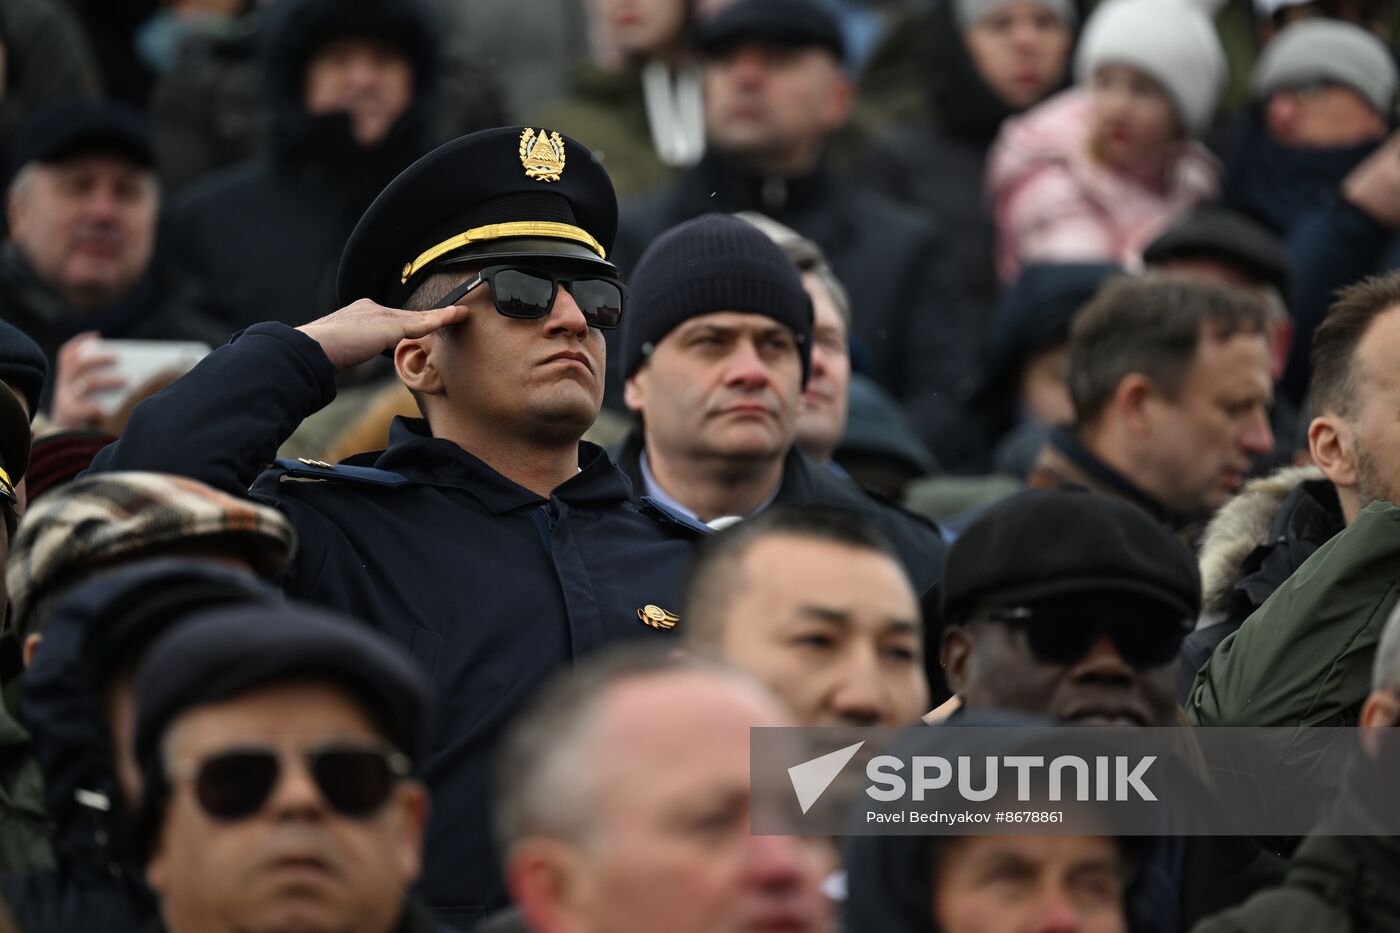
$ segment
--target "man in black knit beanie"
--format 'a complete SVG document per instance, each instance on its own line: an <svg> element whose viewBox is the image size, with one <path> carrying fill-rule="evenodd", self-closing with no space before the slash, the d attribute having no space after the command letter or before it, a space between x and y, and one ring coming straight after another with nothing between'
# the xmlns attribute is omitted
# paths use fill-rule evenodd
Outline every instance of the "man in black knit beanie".
<svg viewBox="0 0 1400 933"><path fill-rule="evenodd" d="M936 528L898 508L870 498L847 479L812 461L794 447L797 414L810 366L813 316L796 268L776 244L754 226L733 217L711 213L676 226L656 239L640 259L631 280L631 305L620 343L621 371L626 381L625 402L641 422L618 453L618 462L631 477L636 495L649 497L703 521L751 515L773 504L820 504L863 513L893 540L915 584L922 591L938 580L945 548Z"/></svg>

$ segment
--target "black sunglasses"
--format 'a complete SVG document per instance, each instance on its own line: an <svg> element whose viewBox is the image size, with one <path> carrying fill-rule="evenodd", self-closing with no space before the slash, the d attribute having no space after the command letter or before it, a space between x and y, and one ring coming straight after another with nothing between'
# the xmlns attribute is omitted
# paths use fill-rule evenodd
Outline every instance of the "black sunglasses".
<svg viewBox="0 0 1400 933"><path fill-rule="evenodd" d="M620 325L627 295L626 287L618 279L589 273L570 275L532 267L499 265L486 267L446 297L439 307L447 307L458 303L469 293L483 282L489 283L496 311L505 316L518 319L538 319L550 314L560 283L565 285L584 316L589 326L603 330L616 328Z"/></svg>
<svg viewBox="0 0 1400 933"><path fill-rule="evenodd" d="M1087 655L1100 638L1106 635L1120 657L1132 667L1139 670L1163 666L1175 659L1186 636L1192 629L1190 621L1167 615L1125 617L1123 613L1080 612L1070 608L1046 608L1012 607L989 609L979 614L979 618L1016 627L1025 633L1028 645L1037 659L1045 663L1068 666L1077 663Z"/></svg>
<svg viewBox="0 0 1400 933"><path fill-rule="evenodd" d="M323 798L339 814L354 818L365 817L380 809L389 798L396 781L410 774L411 764L405 755L388 748L347 743L335 743L301 751L309 772ZM244 820L260 811L272 795L282 772L282 753L274 747L244 745L213 754L199 762L185 778L192 777L197 801L209 815L224 821Z"/></svg>

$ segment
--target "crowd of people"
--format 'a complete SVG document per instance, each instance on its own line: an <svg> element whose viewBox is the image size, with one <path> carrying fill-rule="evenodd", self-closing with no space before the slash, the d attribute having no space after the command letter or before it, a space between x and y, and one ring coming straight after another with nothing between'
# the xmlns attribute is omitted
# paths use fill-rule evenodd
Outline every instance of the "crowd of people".
<svg viewBox="0 0 1400 933"><path fill-rule="evenodd" d="M0 597L0 932L461 933L1125 931L1227 933L1400 930L1400 838L1377 830L1374 784L1400 750L1400 7L1374 0L0 0L0 159L9 166L0 255ZM1358 727L1359 758L1344 770L1295 745L1274 765L1319 813L1306 839L1250 835L1224 805L1205 816L1218 835L781 836L752 833L751 729L772 726L909 727L911 747L965 756L973 727L1021 723L1148 729Z"/></svg>

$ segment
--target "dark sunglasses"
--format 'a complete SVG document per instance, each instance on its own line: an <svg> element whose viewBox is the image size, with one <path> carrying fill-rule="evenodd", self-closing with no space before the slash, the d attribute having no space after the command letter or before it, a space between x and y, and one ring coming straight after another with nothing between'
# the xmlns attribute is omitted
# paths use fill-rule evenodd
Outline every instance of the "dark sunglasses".
<svg viewBox="0 0 1400 933"><path fill-rule="evenodd" d="M469 293L483 282L489 283L496 311L505 316L518 319L538 319L550 314L560 283L565 285L584 316L589 326L603 330L616 328L620 325L627 295L626 287L618 279L587 273L570 275L537 268L507 265L485 267L471 279L449 294L439 306L446 307L457 304Z"/></svg>
<svg viewBox="0 0 1400 933"><path fill-rule="evenodd" d="M1048 609L1024 607L990 609L979 614L979 618L1016 627L1025 633L1028 645L1037 659L1045 663L1068 666L1077 663L1087 655L1100 638L1106 635L1120 657L1133 668L1140 670L1164 666L1177 657L1184 639L1191 629L1190 621L1170 615L1158 615L1154 617L1126 617L1122 614L1076 612L1069 608Z"/></svg>
<svg viewBox="0 0 1400 933"><path fill-rule="evenodd" d="M396 782L410 773L411 765L407 757L389 748L341 743L300 751L313 780L326 802L339 814L353 818L366 817L380 809L388 799ZM226 821L245 819L260 811L272 795L282 772L282 753L274 747L239 746L212 755L199 762L186 777L192 778L198 803L210 816Z"/></svg>

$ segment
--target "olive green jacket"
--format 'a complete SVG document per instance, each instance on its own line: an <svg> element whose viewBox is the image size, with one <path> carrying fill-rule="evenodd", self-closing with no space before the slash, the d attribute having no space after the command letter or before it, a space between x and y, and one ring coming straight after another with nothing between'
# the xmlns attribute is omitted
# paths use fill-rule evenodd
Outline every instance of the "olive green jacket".
<svg viewBox="0 0 1400 933"><path fill-rule="evenodd" d="M1400 596L1400 508L1381 501L1367 506L1351 526L1321 546L1235 633L1227 637L1197 674L1185 709L1192 724L1207 726L1354 725L1371 686L1372 669L1381 630Z"/></svg>

